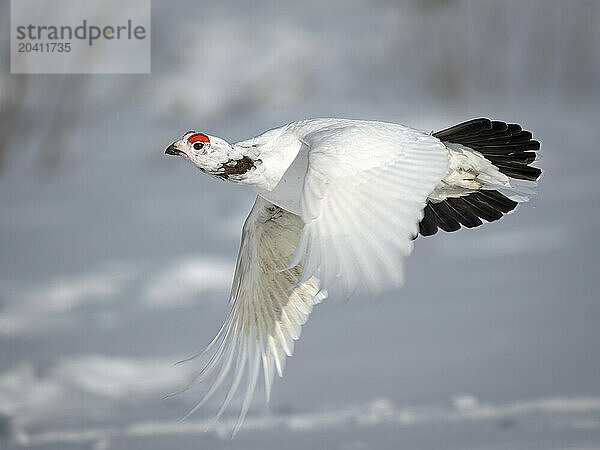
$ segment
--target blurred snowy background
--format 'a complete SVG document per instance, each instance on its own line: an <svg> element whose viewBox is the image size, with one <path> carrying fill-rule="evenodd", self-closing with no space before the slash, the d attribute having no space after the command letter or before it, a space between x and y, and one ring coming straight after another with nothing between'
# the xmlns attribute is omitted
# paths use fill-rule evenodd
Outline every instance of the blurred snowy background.
<svg viewBox="0 0 600 450"><path fill-rule="evenodd" d="M153 0L152 75L10 75L6 57L0 65L0 449L220 449L306 448L355 450L382 448L435 449L600 449L600 381L599 218L600 1L592 0L469 1L309 0L304 2ZM406 286L377 302L359 294L346 305L332 298L314 310L283 379L276 382L269 408L259 391L245 426L233 442L228 437L237 409L206 434L203 429L218 407L217 398L184 423L177 422L201 396L202 386L165 401L161 397L180 386L202 361L176 366L172 363L203 347L220 327L228 309L226 301L244 218L252 205L252 192L206 177L183 162L163 156L164 148L190 128L236 141L290 121L319 115L384 120L435 131L478 115L520 123L542 142L544 177L537 198L506 219L477 229L419 239L408 264ZM8 1L0 5L0 23L8 30ZM1 43L5 57L9 46L7 33Z"/></svg>

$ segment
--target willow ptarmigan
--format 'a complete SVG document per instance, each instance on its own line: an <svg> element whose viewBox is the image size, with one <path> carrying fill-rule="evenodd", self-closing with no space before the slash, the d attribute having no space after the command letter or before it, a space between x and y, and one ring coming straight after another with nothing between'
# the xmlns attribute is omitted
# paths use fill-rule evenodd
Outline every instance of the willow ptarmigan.
<svg viewBox="0 0 600 450"><path fill-rule="evenodd" d="M415 237L434 235L439 229L449 232L500 219L531 195L542 170L531 166L541 145L518 125L480 118L468 121L435 133L429 133L392 123L339 119L313 119L294 122L247 140L233 144L207 134L191 131L165 149L167 154L182 156L202 171L220 179L251 187L258 195L244 226L230 298L232 306L229 316L207 349L212 355L204 368L193 381L212 379L212 384L194 411L209 399L233 370L231 386L217 415L221 416L240 386L246 367L245 395L234 434L241 425L250 405L262 364L267 401L275 371L282 377L286 355L290 356L301 329L313 307L327 296L327 288L339 283L343 297L348 298L361 283L375 296L387 285L399 286L403 279L403 259L411 254Z"/></svg>

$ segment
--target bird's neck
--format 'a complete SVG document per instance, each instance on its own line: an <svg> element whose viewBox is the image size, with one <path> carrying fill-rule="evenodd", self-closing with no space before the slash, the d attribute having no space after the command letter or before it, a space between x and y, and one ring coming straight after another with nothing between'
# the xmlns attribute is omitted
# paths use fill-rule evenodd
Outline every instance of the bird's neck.
<svg viewBox="0 0 600 450"><path fill-rule="evenodd" d="M261 162L259 158L260 153L256 148L250 147L245 147L235 144L233 144L229 153L229 159L221 164L213 175L219 178L237 183L245 184L251 172L255 171L257 167Z"/></svg>
<svg viewBox="0 0 600 450"><path fill-rule="evenodd" d="M251 165L250 169L239 178L238 183L249 185L259 193L269 192L275 189L296 157L302 145L299 139L293 134L284 132L280 129L271 131L250 140L241 142L232 146L238 154L244 165Z"/></svg>

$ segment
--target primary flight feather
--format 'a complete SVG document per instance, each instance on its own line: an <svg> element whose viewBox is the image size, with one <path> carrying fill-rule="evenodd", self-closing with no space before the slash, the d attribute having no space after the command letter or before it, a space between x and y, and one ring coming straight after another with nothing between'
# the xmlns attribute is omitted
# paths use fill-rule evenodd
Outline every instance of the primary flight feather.
<svg viewBox="0 0 600 450"><path fill-rule="evenodd" d="M314 305L327 298L327 290L338 280L344 297L349 297L361 283L377 296L386 285L400 286L403 280L403 259L412 252L413 240L419 235L433 235L440 229L448 232L497 220L527 199L541 173L540 169L531 166L540 147L529 132L516 125L481 118L468 121L436 133L429 133L392 123L338 119L313 119L290 123L248 140L231 144L220 138L191 130L165 150L167 154L182 156L202 171L218 178L250 186L258 195L244 226L230 297L232 308L228 318L206 351L213 353L206 366L192 381L213 380L208 391L190 414L206 402L232 373L231 384L216 418L221 416L239 389L246 369L245 394L235 432L239 429L248 410L262 368L267 400L275 372L282 376L286 357L292 354L294 344Z"/></svg>

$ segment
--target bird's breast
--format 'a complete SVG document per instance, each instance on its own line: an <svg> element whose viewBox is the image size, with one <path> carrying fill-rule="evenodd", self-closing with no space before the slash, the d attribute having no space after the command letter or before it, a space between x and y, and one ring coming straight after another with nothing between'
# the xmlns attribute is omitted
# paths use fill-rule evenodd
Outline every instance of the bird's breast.
<svg viewBox="0 0 600 450"><path fill-rule="evenodd" d="M301 215L301 208L300 204L305 176L308 168L308 147L303 145L298 152L295 158L284 173L280 180L272 190L256 189L259 195L278 206L297 215Z"/></svg>

